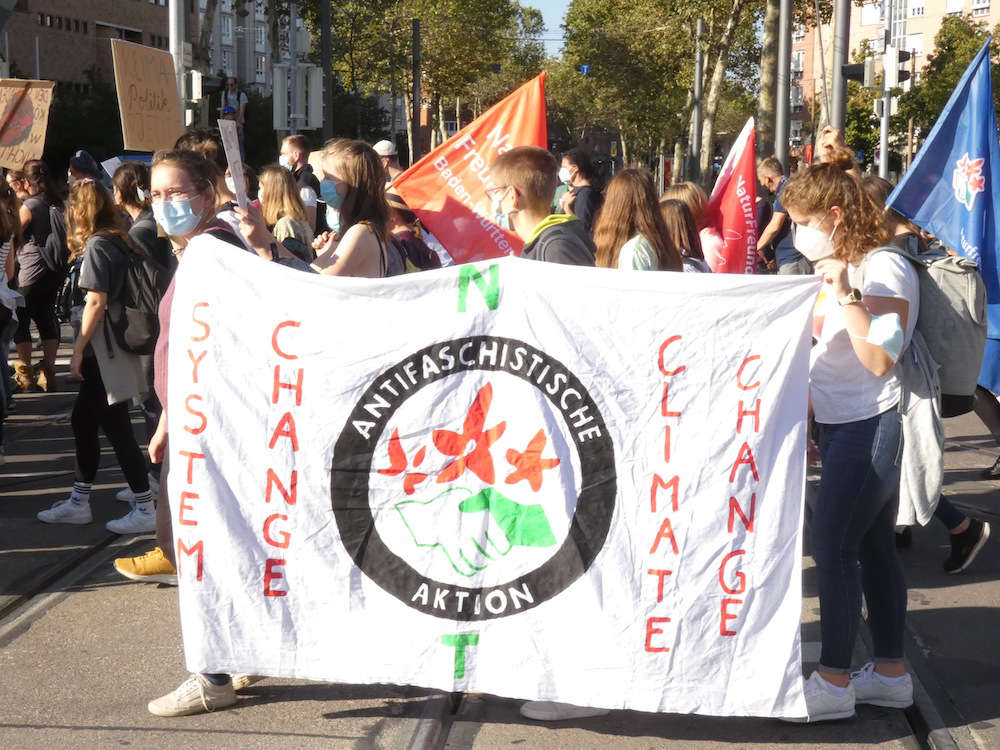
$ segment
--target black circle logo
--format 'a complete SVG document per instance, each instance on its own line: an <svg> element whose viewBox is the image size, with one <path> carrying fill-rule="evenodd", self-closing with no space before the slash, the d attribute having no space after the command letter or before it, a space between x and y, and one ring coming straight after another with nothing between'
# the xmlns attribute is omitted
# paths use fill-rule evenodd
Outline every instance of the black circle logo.
<svg viewBox="0 0 1000 750"><path fill-rule="evenodd" d="M350 414L335 444L331 470L331 500L340 538L355 564L378 586L407 605L429 615L457 621L475 621L500 618L533 608L559 594L587 571L606 541L614 510L617 487L613 445L601 413L581 381L560 362L525 342L503 337L473 336L435 344L417 351L375 377ZM379 533L370 498L372 473L387 474L373 466L375 451L392 417L405 402L428 385L450 377L479 371L487 381L491 373L509 373L541 392L560 419L576 455L572 463L579 474L575 507L562 543L538 566L499 585L469 587L435 579L422 573L389 546ZM558 541L547 532L544 516L527 514L506 536L527 545L556 547ZM489 487L465 502L487 502L498 498L511 507L518 506ZM492 385L488 382L480 389L478 399L489 407ZM460 565L475 565L463 556ZM491 463L487 484L493 484ZM470 415L479 408L474 402Z"/></svg>

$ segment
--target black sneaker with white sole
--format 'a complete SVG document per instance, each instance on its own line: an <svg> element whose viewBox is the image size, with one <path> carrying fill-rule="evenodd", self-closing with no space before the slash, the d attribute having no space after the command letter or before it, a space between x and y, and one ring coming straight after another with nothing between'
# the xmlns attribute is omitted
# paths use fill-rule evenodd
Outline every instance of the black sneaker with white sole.
<svg viewBox="0 0 1000 750"><path fill-rule="evenodd" d="M970 523L968 528L960 534L951 535L951 555L943 562L943 567L946 572L952 574L960 573L969 567L990 537L990 523L969 517Z"/></svg>

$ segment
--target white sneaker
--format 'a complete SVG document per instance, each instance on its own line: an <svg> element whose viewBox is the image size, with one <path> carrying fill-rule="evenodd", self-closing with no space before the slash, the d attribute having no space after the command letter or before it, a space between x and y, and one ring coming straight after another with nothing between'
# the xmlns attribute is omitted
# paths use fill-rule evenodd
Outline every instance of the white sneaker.
<svg viewBox="0 0 1000 750"><path fill-rule="evenodd" d="M115 496L116 500L134 505L135 501L135 494L128 486L117 492ZM154 501L158 500L159 494L159 482L152 474L148 474L149 486Z"/></svg>
<svg viewBox="0 0 1000 750"><path fill-rule="evenodd" d="M828 684L815 670L804 685L804 695L808 713L807 717L785 718L784 721L799 723L814 722L850 718L855 714L855 692L852 680L842 695L836 695L829 689Z"/></svg>
<svg viewBox="0 0 1000 750"><path fill-rule="evenodd" d="M549 701L530 701L523 704L520 708L520 714L527 718L542 721L551 721L586 718L607 715L610 710L590 707L586 707Z"/></svg>
<svg viewBox="0 0 1000 750"><path fill-rule="evenodd" d="M193 674L172 692L148 703L148 711L154 715L164 717L176 717L209 712L235 704L237 699L230 682L220 686L213 685L200 674Z"/></svg>
<svg viewBox="0 0 1000 750"><path fill-rule="evenodd" d="M112 520L106 523L106 528L113 533L122 534L133 534L146 533L155 531L156 525L154 513L144 512L134 507L128 514L118 519Z"/></svg>
<svg viewBox="0 0 1000 750"><path fill-rule="evenodd" d="M41 511L37 515L38 520L47 523L60 523L81 525L91 523L93 519L89 503L75 504L68 498L54 504L51 508Z"/></svg>
<svg viewBox="0 0 1000 750"><path fill-rule="evenodd" d="M913 704L913 688L912 679L908 673L896 684L886 684L875 671L875 664L870 662L860 670L851 674L851 683L855 689L856 702L884 707L899 708L907 708Z"/></svg>

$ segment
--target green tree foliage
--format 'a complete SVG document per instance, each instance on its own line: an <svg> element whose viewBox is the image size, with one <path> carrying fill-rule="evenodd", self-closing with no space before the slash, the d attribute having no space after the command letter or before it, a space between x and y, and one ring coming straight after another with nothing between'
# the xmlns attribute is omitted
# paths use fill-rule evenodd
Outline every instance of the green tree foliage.
<svg viewBox="0 0 1000 750"><path fill-rule="evenodd" d="M43 159L55 175L64 174L70 158L77 149L87 149L99 162L124 152L118 102L114 84L104 79L99 69L95 67L84 72L90 87L89 93L77 92L65 84L56 87L49 115Z"/></svg>
<svg viewBox="0 0 1000 750"><path fill-rule="evenodd" d="M904 126L910 117L924 137L928 134L950 97L964 72L990 33L985 25L977 23L970 16L945 17L934 41L935 49L928 59L919 81L911 86L910 90L900 96L896 129ZM1000 102L1000 81L995 74L993 80L995 102ZM994 42L992 53L994 66L998 59L997 46ZM993 35L1000 30L999 25Z"/></svg>

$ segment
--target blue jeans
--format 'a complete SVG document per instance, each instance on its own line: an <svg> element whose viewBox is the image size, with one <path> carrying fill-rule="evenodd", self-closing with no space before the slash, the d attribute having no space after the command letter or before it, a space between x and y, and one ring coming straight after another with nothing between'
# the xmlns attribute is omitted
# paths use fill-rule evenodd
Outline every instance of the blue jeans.
<svg viewBox="0 0 1000 750"><path fill-rule="evenodd" d="M867 604L875 661L902 661L906 603L906 583L895 545L894 530L898 503L894 501L900 478L899 458L902 438L900 417L895 408L869 419L839 425L819 424L819 445L824 465L811 526L812 553L818 570L822 645L820 669L832 673L849 673L861 613L862 591Z"/></svg>

